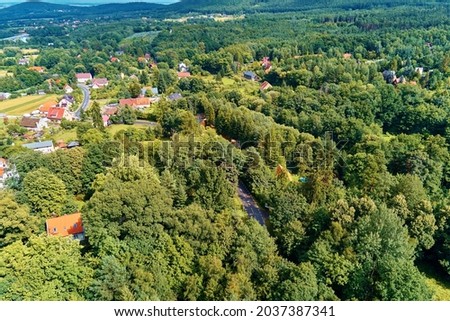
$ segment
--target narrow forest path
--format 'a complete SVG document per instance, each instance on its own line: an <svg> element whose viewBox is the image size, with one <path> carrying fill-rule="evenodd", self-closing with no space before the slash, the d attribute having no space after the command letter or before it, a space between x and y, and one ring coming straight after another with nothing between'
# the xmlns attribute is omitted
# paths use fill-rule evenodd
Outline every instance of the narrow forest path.
<svg viewBox="0 0 450 321"><path fill-rule="evenodd" d="M249 216L255 219L264 227L268 218L268 213L258 205L256 201L248 189L242 181L239 181L238 188L238 194L241 201L245 210Z"/></svg>

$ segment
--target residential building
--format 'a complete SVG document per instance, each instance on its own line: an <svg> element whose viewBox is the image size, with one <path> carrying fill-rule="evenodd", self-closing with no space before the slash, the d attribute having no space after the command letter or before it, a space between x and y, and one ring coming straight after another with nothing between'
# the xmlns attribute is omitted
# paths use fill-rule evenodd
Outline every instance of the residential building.
<svg viewBox="0 0 450 321"><path fill-rule="evenodd" d="M52 100L46 102L39 107L39 110L41 113L46 115L50 109L51 108L55 107L59 104L56 101Z"/></svg>
<svg viewBox="0 0 450 321"><path fill-rule="evenodd" d="M261 84L260 89L262 91L264 91L269 89L273 87L272 86L269 82L265 81Z"/></svg>
<svg viewBox="0 0 450 321"><path fill-rule="evenodd" d="M102 115L103 125L105 127L109 126L109 122L110 118L108 115Z"/></svg>
<svg viewBox="0 0 450 321"><path fill-rule="evenodd" d="M38 72L39 73L43 73L45 72L45 68L43 67L37 66L34 66L27 68L32 71Z"/></svg>
<svg viewBox="0 0 450 321"><path fill-rule="evenodd" d="M0 158L0 189L2 189L6 186L4 185L8 177L7 168L8 170L8 163L6 159L2 158Z"/></svg>
<svg viewBox="0 0 450 321"><path fill-rule="evenodd" d="M94 78L92 81L92 87L93 89L97 89L102 88L108 86L109 83L107 78Z"/></svg>
<svg viewBox="0 0 450 321"><path fill-rule="evenodd" d="M187 78L189 78L191 75L191 73L189 72L178 72L178 79Z"/></svg>
<svg viewBox="0 0 450 321"><path fill-rule="evenodd" d="M73 142L69 142L67 145L68 150L69 149L79 147L80 145L80 143L76 141L71 141Z"/></svg>
<svg viewBox="0 0 450 321"><path fill-rule="evenodd" d="M11 96L11 94L10 93L2 92L0 94L0 101L3 100L9 99Z"/></svg>
<svg viewBox="0 0 450 321"><path fill-rule="evenodd" d="M244 75L244 78L249 80L256 81L258 78L256 74L254 72L250 71L245 71L243 75Z"/></svg>
<svg viewBox="0 0 450 321"><path fill-rule="evenodd" d="M85 238L84 233L84 229L81 216L81 213L73 213L75 214L65 215L59 217L47 219L46 224L47 236L54 236L71 237L74 239L82 241Z"/></svg>
<svg viewBox="0 0 450 321"><path fill-rule="evenodd" d="M28 58L21 58L20 60L19 58L18 64L22 66L25 66L30 64L30 59Z"/></svg>
<svg viewBox="0 0 450 321"><path fill-rule="evenodd" d="M20 122L20 126L33 131L41 131L48 127L48 120L47 118L29 117L23 117Z"/></svg>
<svg viewBox="0 0 450 321"><path fill-rule="evenodd" d="M91 74L89 73L77 73L76 76L77 82L80 83L85 83L89 81L92 81L93 78Z"/></svg>
<svg viewBox="0 0 450 321"><path fill-rule="evenodd" d="M150 99L147 97L138 97L140 98L120 99L119 101L119 105L122 107L128 106L137 109L141 109L149 107L151 103Z"/></svg>
<svg viewBox="0 0 450 321"><path fill-rule="evenodd" d="M68 95L64 95L60 101L59 100L58 106L62 108L69 108L73 105L74 101L75 101L73 96Z"/></svg>
<svg viewBox="0 0 450 321"><path fill-rule="evenodd" d="M24 147L30 149L34 151L40 152L46 154L54 152L55 150L53 143L53 141L48 141L38 142L21 145Z"/></svg>
<svg viewBox="0 0 450 321"><path fill-rule="evenodd" d="M183 98L181 94L179 93L174 93L170 95L169 94L168 99L171 101L175 101Z"/></svg>
<svg viewBox="0 0 450 321"><path fill-rule="evenodd" d="M68 85L65 85L64 88L64 90L66 94L70 94L74 92L72 91L74 91L72 87Z"/></svg>
<svg viewBox="0 0 450 321"><path fill-rule="evenodd" d="M186 64L182 63L181 62L178 66L179 73L180 72L185 72L189 71L189 69Z"/></svg>
<svg viewBox="0 0 450 321"><path fill-rule="evenodd" d="M57 107L53 107L55 108L50 108L49 112L48 110L47 118L52 121L58 123L62 121L62 119L65 119L70 121L74 118L72 114L65 108Z"/></svg>

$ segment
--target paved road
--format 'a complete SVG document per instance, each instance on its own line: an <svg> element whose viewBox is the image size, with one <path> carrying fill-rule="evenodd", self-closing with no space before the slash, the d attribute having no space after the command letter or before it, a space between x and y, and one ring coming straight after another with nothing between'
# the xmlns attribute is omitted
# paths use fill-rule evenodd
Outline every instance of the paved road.
<svg viewBox="0 0 450 321"><path fill-rule="evenodd" d="M245 210L248 213L249 217L252 217L257 220L260 224L264 226L265 222L268 218L267 212L261 209L247 188L242 181L239 181L238 188L238 194Z"/></svg>
<svg viewBox="0 0 450 321"><path fill-rule="evenodd" d="M85 85L81 84L76 85L82 90L83 94L83 100L79 108L75 112L75 116L78 118L80 118L81 114L81 110L87 111L85 110L88 108L90 100L90 94L89 87Z"/></svg>

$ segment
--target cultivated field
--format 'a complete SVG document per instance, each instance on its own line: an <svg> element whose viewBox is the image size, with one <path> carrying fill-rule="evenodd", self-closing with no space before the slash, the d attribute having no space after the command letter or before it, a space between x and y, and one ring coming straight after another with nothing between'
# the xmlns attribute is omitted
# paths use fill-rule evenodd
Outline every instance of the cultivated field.
<svg viewBox="0 0 450 321"><path fill-rule="evenodd" d="M39 53L40 52L39 49L23 49L21 50L22 54L27 55L35 55Z"/></svg>
<svg viewBox="0 0 450 321"><path fill-rule="evenodd" d="M32 95L30 96L22 97L14 99L4 101L0 102L0 114L5 114L13 116L20 116L38 109L44 103L49 100L56 100L57 96L55 95Z"/></svg>
<svg viewBox="0 0 450 321"><path fill-rule="evenodd" d="M13 74L8 72L7 70L0 70L0 78L3 77L9 76L13 76Z"/></svg>

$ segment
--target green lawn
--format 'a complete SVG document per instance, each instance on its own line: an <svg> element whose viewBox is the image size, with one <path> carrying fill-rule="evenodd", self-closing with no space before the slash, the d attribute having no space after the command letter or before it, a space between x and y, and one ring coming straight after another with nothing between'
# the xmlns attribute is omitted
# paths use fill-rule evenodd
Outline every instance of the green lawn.
<svg viewBox="0 0 450 321"><path fill-rule="evenodd" d="M76 129L67 130L63 130L63 128L61 131L57 133L52 135L52 137L56 142L60 140L61 140L67 143L71 141L73 141L77 139Z"/></svg>
<svg viewBox="0 0 450 321"><path fill-rule="evenodd" d="M117 133L122 130L125 130L133 127L136 128L141 128L143 129L148 127L144 125L130 125L116 124L110 126L106 129L108 133L112 136L113 136Z"/></svg>

